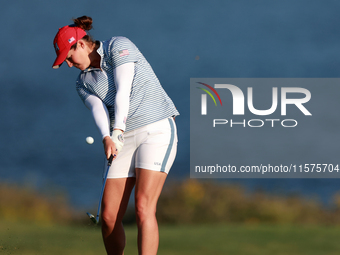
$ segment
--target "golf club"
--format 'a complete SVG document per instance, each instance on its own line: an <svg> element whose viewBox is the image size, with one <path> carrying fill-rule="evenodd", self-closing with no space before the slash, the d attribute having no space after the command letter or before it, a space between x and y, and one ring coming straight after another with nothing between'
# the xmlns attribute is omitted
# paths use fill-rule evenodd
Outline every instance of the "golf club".
<svg viewBox="0 0 340 255"><path fill-rule="evenodd" d="M98 224L99 222L99 217L101 205L103 194L106 182L109 169L112 163L113 157L113 155L111 155L108 161L107 168L105 173L100 196L98 208L97 212L97 216L96 217L88 212L87 213L87 214L94 224Z"/></svg>

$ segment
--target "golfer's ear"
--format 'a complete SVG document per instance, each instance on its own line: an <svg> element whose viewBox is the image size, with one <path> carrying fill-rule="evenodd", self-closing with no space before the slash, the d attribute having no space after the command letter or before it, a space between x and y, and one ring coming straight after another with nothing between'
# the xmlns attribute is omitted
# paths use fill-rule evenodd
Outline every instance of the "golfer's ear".
<svg viewBox="0 0 340 255"><path fill-rule="evenodd" d="M76 43L78 44L77 47L80 47L84 49L86 45L84 41L82 40L80 40Z"/></svg>

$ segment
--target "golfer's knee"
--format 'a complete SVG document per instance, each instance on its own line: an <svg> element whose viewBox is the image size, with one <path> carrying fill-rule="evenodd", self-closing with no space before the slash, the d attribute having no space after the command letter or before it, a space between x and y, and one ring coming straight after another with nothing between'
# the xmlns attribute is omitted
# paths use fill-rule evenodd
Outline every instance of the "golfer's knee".
<svg viewBox="0 0 340 255"><path fill-rule="evenodd" d="M115 214L111 211L110 213L110 210L103 210L101 216L102 220L106 225L110 225L112 226L116 225L117 221L117 214Z"/></svg>
<svg viewBox="0 0 340 255"><path fill-rule="evenodd" d="M146 220L154 218L156 213L156 207L152 205L149 205L147 200L145 199L139 199L138 201L137 199L135 206L136 216L137 222L142 222Z"/></svg>

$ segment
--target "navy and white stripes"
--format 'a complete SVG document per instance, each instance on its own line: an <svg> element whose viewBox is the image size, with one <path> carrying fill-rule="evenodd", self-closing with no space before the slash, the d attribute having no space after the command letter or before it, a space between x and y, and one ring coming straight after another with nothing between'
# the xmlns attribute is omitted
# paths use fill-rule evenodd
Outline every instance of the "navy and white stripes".
<svg viewBox="0 0 340 255"><path fill-rule="evenodd" d="M79 95L84 102L89 95L95 95L101 99L108 109L110 116L110 120L111 132L114 125L115 102L116 88L114 81L113 69L116 67L125 63L135 62L135 74L131 89L128 115L126 123L126 132L154 122L179 114L172 101L165 92L150 65L135 45L128 39L124 37L114 37L106 41L100 42L100 46L97 51L101 58L101 68L90 68L82 71L78 77L76 88Z"/></svg>

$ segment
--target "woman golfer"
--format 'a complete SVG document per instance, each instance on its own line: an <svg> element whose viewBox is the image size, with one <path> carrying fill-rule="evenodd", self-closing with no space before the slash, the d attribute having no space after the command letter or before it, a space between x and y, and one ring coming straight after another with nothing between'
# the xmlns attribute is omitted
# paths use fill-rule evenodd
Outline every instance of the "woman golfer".
<svg viewBox="0 0 340 255"><path fill-rule="evenodd" d="M138 230L138 246L139 254L157 254L159 239L158 225L155 214L157 202L166 178L175 158L177 146L177 137L174 117L179 114L171 100L163 89L152 68L137 47L128 39L124 37L113 37L106 41L94 41L85 31L92 29L92 18L83 16L73 20L74 24L60 28L53 42L57 57L52 67L57 68L64 62L81 70L76 82L76 90L86 106L90 110L103 138L104 149L107 160L112 154L114 158L109 171L102 203L102 234L107 254L122 254L125 246L125 236L122 221L132 189L135 185L135 207Z"/></svg>

